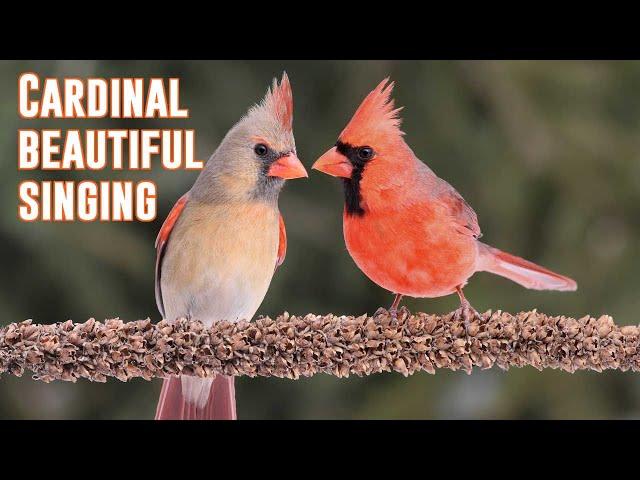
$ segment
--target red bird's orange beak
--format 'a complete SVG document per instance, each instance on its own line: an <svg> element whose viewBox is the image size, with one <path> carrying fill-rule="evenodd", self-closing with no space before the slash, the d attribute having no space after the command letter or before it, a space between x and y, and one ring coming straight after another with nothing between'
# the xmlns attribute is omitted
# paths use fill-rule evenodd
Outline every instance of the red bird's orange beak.
<svg viewBox="0 0 640 480"><path fill-rule="evenodd" d="M293 179L297 178L308 177L308 174L303 165L294 152L288 154L283 156L274 162L270 167L268 171L268 176L277 177L284 179Z"/></svg>
<svg viewBox="0 0 640 480"><path fill-rule="evenodd" d="M336 177L351 178L353 167L347 157L338 152L335 146L324 154L313 164L312 168L332 176Z"/></svg>

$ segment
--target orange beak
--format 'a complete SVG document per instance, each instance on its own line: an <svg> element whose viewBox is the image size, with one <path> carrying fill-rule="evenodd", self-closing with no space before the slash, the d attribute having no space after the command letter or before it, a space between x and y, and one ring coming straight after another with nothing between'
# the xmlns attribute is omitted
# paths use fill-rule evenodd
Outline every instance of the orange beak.
<svg viewBox="0 0 640 480"><path fill-rule="evenodd" d="M268 176L277 177L284 179L293 179L297 178L308 177L308 174L301 162L294 153L290 153L275 161L270 167L268 171Z"/></svg>
<svg viewBox="0 0 640 480"><path fill-rule="evenodd" d="M336 147L333 147L324 154L313 164L312 168L332 176L336 177L351 178L353 167L347 158L336 150Z"/></svg>

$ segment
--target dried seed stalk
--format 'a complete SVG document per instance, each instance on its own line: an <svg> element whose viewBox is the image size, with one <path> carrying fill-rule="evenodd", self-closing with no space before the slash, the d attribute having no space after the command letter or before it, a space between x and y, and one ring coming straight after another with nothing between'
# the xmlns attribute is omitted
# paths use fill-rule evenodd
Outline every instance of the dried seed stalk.
<svg viewBox="0 0 640 480"><path fill-rule="evenodd" d="M477 318L466 331L463 322L451 314L441 316L410 312L403 307L395 320L384 310L373 316L352 317L308 314L302 318L285 313L275 320L265 317L252 322L219 322L209 330L199 322L182 319L174 323L164 321L154 324L149 319L126 323L116 318L99 323L93 319L77 324L70 321L49 325L35 325L29 320L0 328L0 372L20 376L27 370L33 372L33 378L47 382L57 379L74 382L80 378L101 382L112 376L124 381L137 377L149 379L178 374L204 377L216 374L283 377L292 379L322 373L344 377L394 371L407 376L422 370L432 374L439 368L471 372L474 367L486 369L496 365L503 369L529 365L538 369L554 368L572 372L585 369L600 371L607 369L640 371L640 329L636 326L616 326L610 316L573 318L562 316L551 317L534 311L514 315L500 311L484 313L482 322Z"/></svg>

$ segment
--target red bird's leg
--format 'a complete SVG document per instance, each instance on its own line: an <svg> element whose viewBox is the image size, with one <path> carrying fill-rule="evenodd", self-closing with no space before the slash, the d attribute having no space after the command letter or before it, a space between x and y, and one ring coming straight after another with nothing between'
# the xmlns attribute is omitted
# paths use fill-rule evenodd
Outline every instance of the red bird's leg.
<svg viewBox="0 0 640 480"><path fill-rule="evenodd" d="M402 294L395 294L395 297L393 302L388 311L388 312L394 320L395 319L397 318L397 310L403 296ZM381 307L375 312L374 316L376 316L383 313L385 308Z"/></svg>
<svg viewBox="0 0 640 480"><path fill-rule="evenodd" d="M389 310L389 311L394 319L397 315L397 311L400 303L403 296L402 294L395 294L395 297L393 302Z"/></svg>
<svg viewBox="0 0 640 480"><path fill-rule="evenodd" d="M461 305L454 313L454 317L464 319L465 325L465 329L468 331L470 325L470 321L475 317L482 319L482 317L471 305L464 295L462 288L459 286L455 288L460 299Z"/></svg>

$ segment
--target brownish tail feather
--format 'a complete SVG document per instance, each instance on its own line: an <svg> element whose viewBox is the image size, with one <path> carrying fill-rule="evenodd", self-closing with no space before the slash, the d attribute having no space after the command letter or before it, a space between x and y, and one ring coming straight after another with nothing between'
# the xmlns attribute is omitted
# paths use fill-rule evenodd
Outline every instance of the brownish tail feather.
<svg viewBox="0 0 640 480"><path fill-rule="evenodd" d="M182 394L181 378L177 377L172 377L164 379L155 418L157 420L237 420L235 397L234 377L217 375L210 388L209 399L203 408L196 408L195 404L186 402Z"/></svg>

